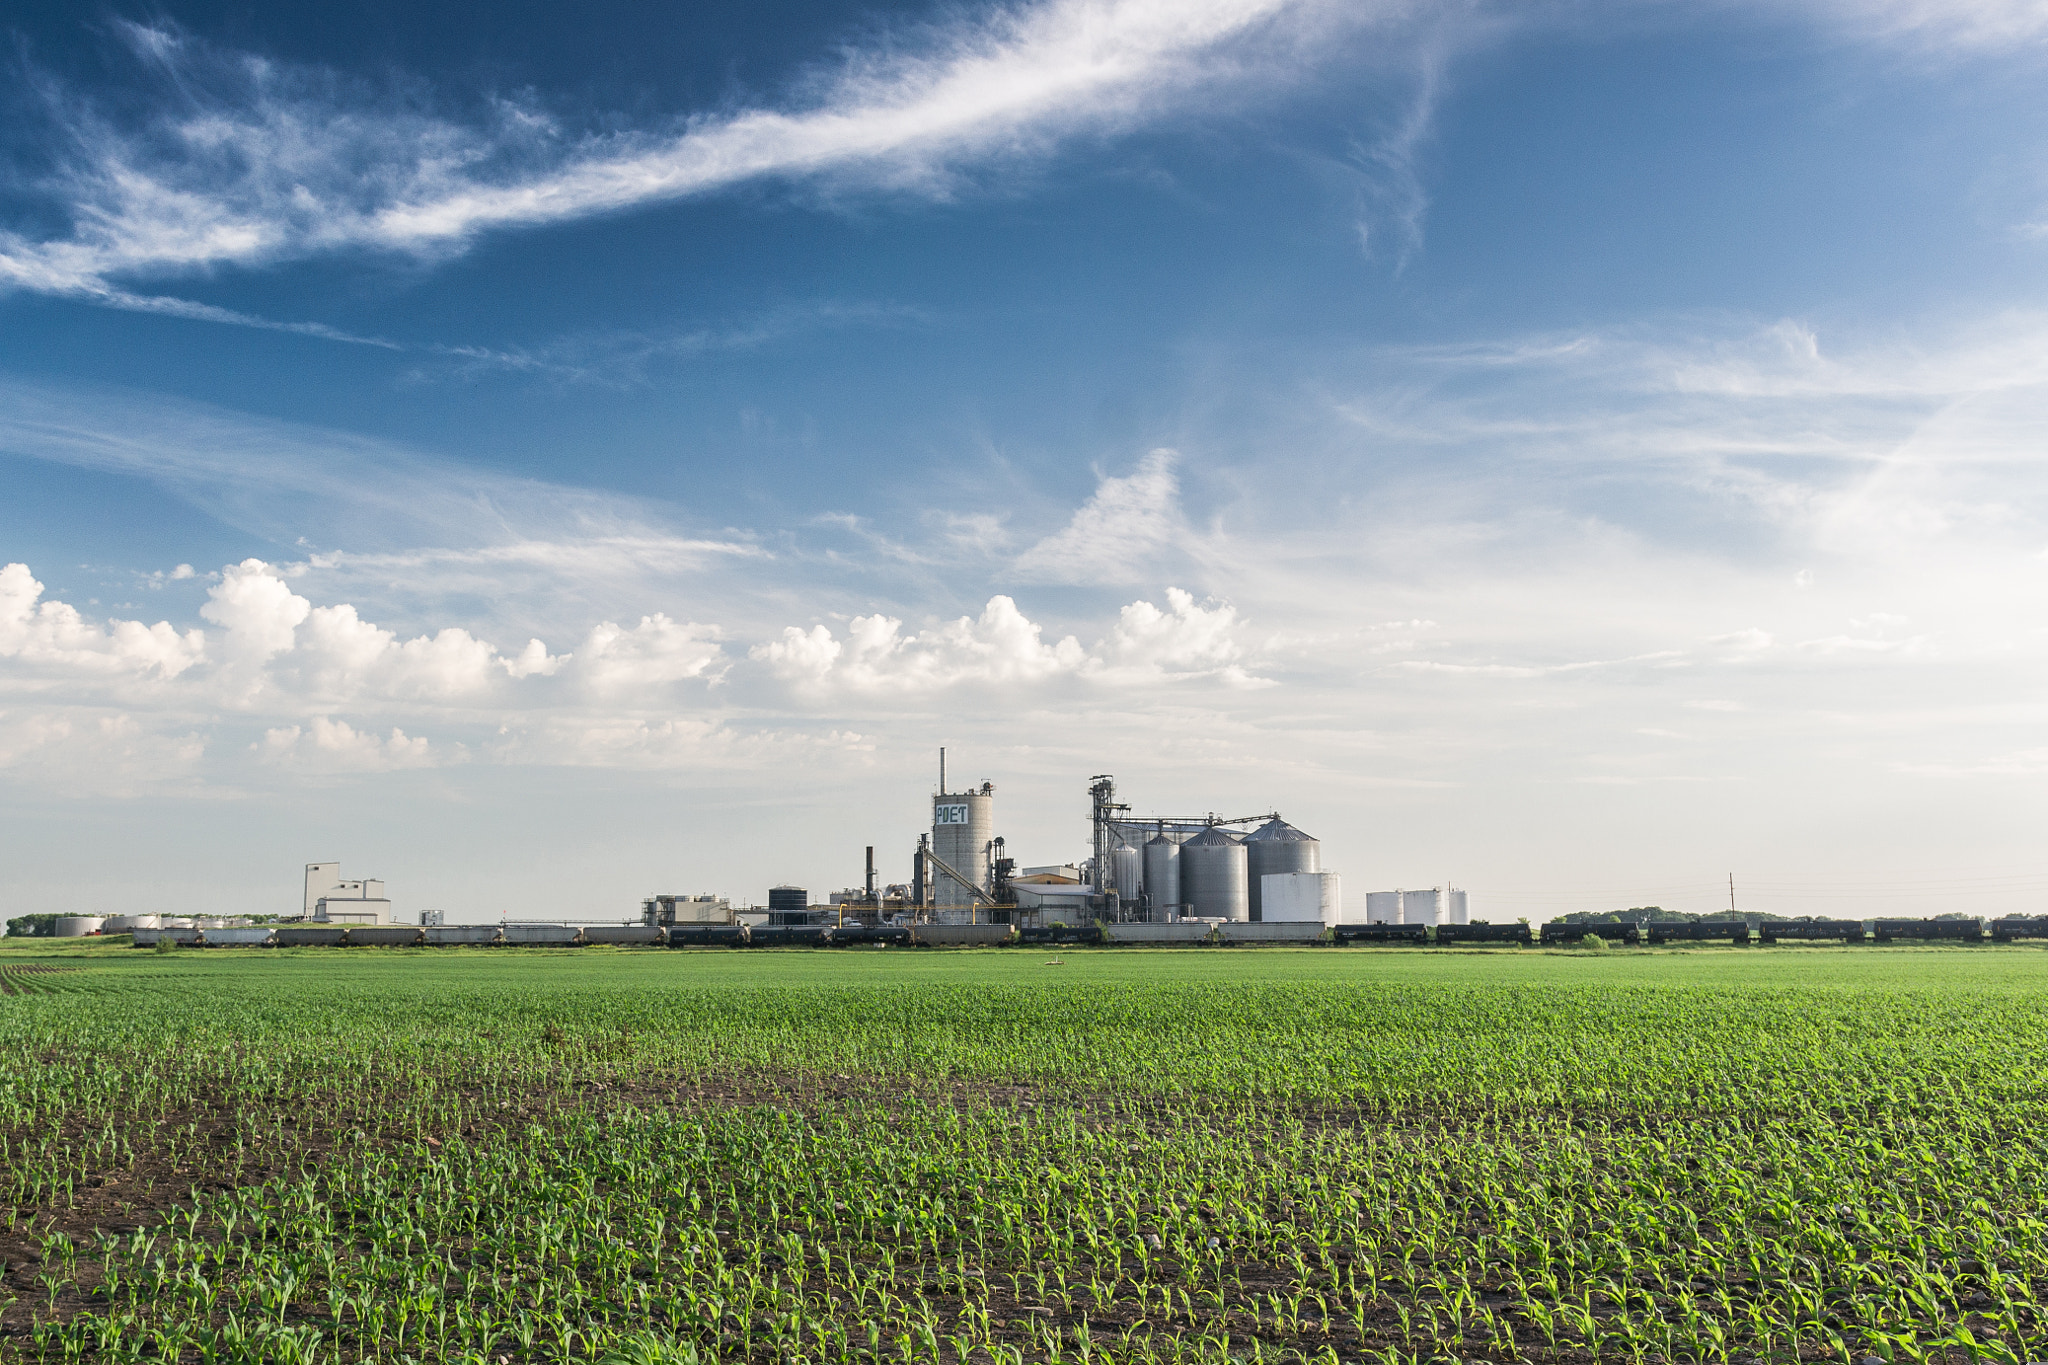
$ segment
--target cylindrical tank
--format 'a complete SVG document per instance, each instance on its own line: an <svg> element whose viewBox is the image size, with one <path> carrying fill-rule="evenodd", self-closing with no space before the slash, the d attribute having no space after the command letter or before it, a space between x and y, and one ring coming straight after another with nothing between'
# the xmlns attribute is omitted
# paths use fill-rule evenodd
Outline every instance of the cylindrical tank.
<svg viewBox="0 0 2048 1365"><path fill-rule="evenodd" d="M1397 924L1401 922L1401 893L1397 891L1369 892L1366 897L1366 924Z"/></svg>
<svg viewBox="0 0 2048 1365"><path fill-rule="evenodd" d="M809 895L807 889L788 885L770 887L768 899L769 923L783 925L808 923L809 918Z"/></svg>
<svg viewBox="0 0 2048 1365"><path fill-rule="evenodd" d="M939 793L933 801L932 852L964 880L985 893L991 889L991 858L995 831L993 813L993 784L984 782L979 789L960 793ZM953 874L934 868L932 902L936 909L966 910L977 903L977 899Z"/></svg>
<svg viewBox="0 0 2048 1365"><path fill-rule="evenodd" d="M160 928L168 930L172 929L189 930L195 927L193 920L189 917L173 916L163 916L160 921Z"/></svg>
<svg viewBox="0 0 2048 1365"><path fill-rule="evenodd" d="M60 916L55 923L54 936L62 938L88 936L99 931L106 917L92 916Z"/></svg>
<svg viewBox="0 0 2048 1365"><path fill-rule="evenodd" d="M123 914L106 917L100 927L100 932L105 935L129 933L135 928L135 916Z"/></svg>
<svg viewBox="0 0 2048 1365"><path fill-rule="evenodd" d="M1448 906L1448 923L1455 925L1463 925L1469 923L1469 912L1467 892L1460 890L1451 890L1447 892Z"/></svg>
<svg viewBox="0 0 2048 1365"><path fill-rule="evenodd" d="M1276 817L1247 836L1250 917L1254 922L1263 919L1262 878L1267 875L1291 873L1314 873L1320 871L1320 842Z"/></svg>
<svg viewBox="0 0 2048 1365"><path fill-rule="evenodd" d="M1180 845L1161 833L1147 841L1143 851L1144 869L1144 885L1154 919L1163 921L1170 907L1177 907L1181 904Z"/></svg>
<svg viewBox="0 0 2048 1365"><path fill-rule="evenodd" d="M1143 858L1138 850L1127 843L1120 842L1111 849L1111 863L1113 875L1113 884L1121 902L1127 906L1135 906L1141 893L1143 881Z"/></svg>
<svg viewBox="0 0 2048 1365"><path fill-rule="evenodd" d="M1210 827L1182 844L1180 854L1181 890L1193 917L1246 921L1249 917L1248 861L1246 847L1220 828Z"/></svg>
<svg viewBox="0 0 2048 1365"><path fill-rule="evenodd" d="M1434 925L1443 923L1443 898L1441 889L1433 889L1401 892L1401 923L1408 925Z"/></svg>
<svg viewBox="0 0 2048 1365"><path fill-rule="evenodd" d="M131 930L159 930L162 926L162 916L151 914L139 914L131 917Z"/></svg>
<svg viewBox="0 0 2048 1365"><path fill-rule="evenodd" d="M1317 922L1327 926L1343 922L1340 880L1336 873L1312 872L1268 874L1264 880L1262 904L1266 923L1296 923Z"/></svg>

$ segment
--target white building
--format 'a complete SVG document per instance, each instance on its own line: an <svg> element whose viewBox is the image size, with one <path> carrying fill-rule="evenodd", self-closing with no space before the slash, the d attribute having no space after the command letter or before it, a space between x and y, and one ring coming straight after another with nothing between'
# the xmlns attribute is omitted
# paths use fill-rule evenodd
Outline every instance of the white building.
<svg viewBox="0 0 2048 1365"><path fill-rule="evenodd" d="M391 905L381 880L343 881L338 862L309 864L305 865L305 901L303 917L318 922L377 925L391 923Z"/></svg>

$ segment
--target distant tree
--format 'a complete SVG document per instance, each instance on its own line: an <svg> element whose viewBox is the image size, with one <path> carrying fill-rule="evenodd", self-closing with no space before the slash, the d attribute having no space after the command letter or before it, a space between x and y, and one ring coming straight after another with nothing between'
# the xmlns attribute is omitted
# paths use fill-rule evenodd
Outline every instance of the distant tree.
<svg viewBox="0 0 2048 1365"><path fill-rule="evenodd" d="M54 937L56 921L60 917L54 913L34 913L11 918L7 922L7 937Z"/></svg>

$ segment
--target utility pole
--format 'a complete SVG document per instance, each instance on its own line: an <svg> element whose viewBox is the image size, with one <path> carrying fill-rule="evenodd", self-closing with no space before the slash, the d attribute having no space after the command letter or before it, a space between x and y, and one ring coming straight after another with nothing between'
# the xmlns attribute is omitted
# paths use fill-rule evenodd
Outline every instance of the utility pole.
<svg viewBox="0 0 2048 1365"><path fill-rule="evenodd" d="M1728 874L1729 892L1730 917L1737 917L1734 879L1732 872Z"/></svg>

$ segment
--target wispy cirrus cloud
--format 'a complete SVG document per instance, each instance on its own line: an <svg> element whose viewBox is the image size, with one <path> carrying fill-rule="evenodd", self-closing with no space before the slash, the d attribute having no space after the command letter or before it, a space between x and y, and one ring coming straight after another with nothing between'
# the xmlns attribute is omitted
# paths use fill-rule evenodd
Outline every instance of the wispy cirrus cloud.
<svg viewBox="0 0 2048 1365"><path fill-rule="evenodd" d="M942 196L955 192L964 167L1036 155L1075 133L1121 129L1158 114L1191 92L1279 71L1307 28L1404 14L1400 0L1349 9L1320 0L1052 0L989 9L902 35L887 51L851 51L839 70L816 76L785 104L687 116L667 130L578 133L541 105L499 99L465 120L412 93L373 90L328 73L210 49L182 32L128 25L131 51L153 74L158 104L142 121L122 120L83 97L49 87L48 107L67 141L34 189L67 225L53 234L0 233L0 284L125 307L251 322L225 310L140 294L120 282L366 250L428 259L460 252L484 232L561 223L779 178Z"/></svg>
<svg viewBox="0 0 2048 1365"><path fill-rule="evenodd" d="M414 367L408 377L415 381L472 380L493 374L536 375L560 382L628 388L644 383L655 366L714 355L752 351L805 334L860 328L910 328L930 321L926 312L901 305L823 300L782 306L742 320L656 332L616 331L573 334L528 347L489 347L470 345L436 345L426 348L431 359Z"/></svg>
<svg viewBox="0 0 2048 1365"><path fill-rule="evenodd" d="M114 308L265 328L384 348L399 344L314 321L283 321L138 288L140 283L366 251L426 262L464 253L483 234L572 222L767 182L943 198L1080 136L1122 132L1226 92L1287 85L1358 47L1329 41L1332 34L1374 31L1381 40L1370 58L1412 89L1390 126L1357 142L1352 173L1362 179L1369 250L1388 237L1396 267L1418 249L1429 200L1419 162L1454 60L1475 45L1548 24L1640 23L1661 1L1430 4L1406 0L1043 0L984 7L892 33L887 45L849 49L838 66L796 79L780 102L676 115L665 127L590 130L593 111L565 115L531 96L470 98L408 84L377 86L336 73L218 49L169 26L120 25L141 72L121 109L30 71L20 84L39 93L46 136L34 154L43 169L6 187L50 228L0 230L0 287L74 298ZM2048 10L2040 0L1812 0L1792 13L1867 41L1950 53L2031 47L2048 35ZM535 349L454 347L443 357L476 368L579 372L580 360ZM641 351L718 343L710 333L643 340Z"/></svg>

